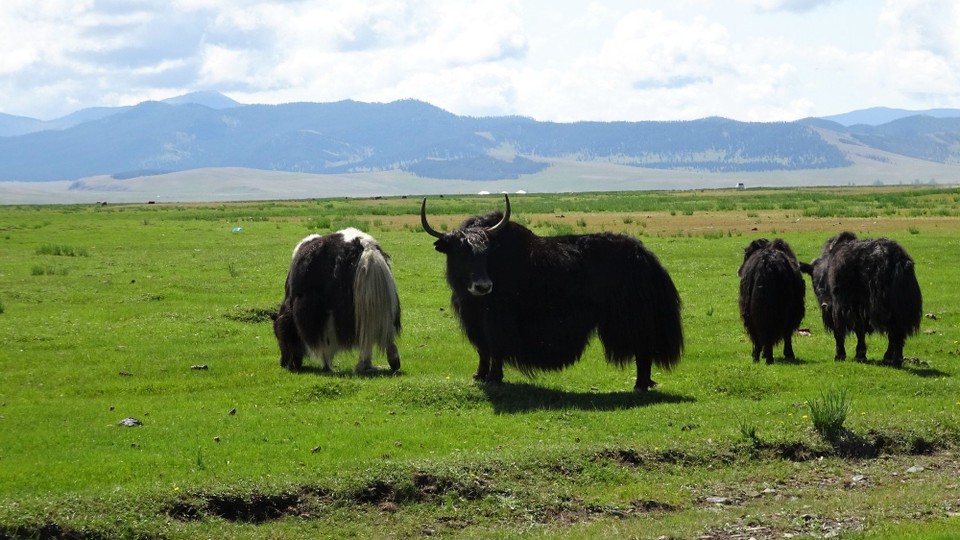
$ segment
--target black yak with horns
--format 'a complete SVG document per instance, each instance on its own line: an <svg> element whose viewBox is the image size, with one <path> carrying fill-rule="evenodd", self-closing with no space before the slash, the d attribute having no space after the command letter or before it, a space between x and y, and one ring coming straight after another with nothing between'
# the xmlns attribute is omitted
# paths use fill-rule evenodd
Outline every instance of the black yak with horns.
<svg viewBox="0 0 960 540"><path fill-rule="evenodd" d="M740 278L739 309L742 321L753 345L752 358L755 363L763 356L767 364L773 364L773 347L782 340L784 359L795 360L792 344L792 336L799 326L804 316L805 286L799 263L789 245L783 240L778 238L771 241L765 238L754 240L745 248L743 262L736 272Z"/></svg>
<svg viewBox="0 0 960 540"><path fill-rule="evenodd" d="M846 335L852 332L857 336L855 360L866 361L865 335L877 331L888 335L888 347L883 358L884 363L899 367L903 362L903 349L906 337L919 332L922 315L922 294L915 274L914 261L900 245L892 240L884 238L859 240L853 232L844 232L826 241L819 257L810 264L801 264L801 270L811 275L814 291L820 304L824 326L835 334L836 349L835 360L846 359L844 343Z"/></svg>
<svg viewBox="0 0 960 540"><path fill-rule="evenodd" d="M682 353L681 300L672 280L657 258L639 241L626 235L609 233L540 237L523 226L510 221L510 201L505 195L505 211L467 218L457 229L444 234L432 229L426 218L426 198L420 210L423 229L436 238L435 248L446 256L446 277L452 292L451 303L465 333L479 355L479 364L474 379L493 384L502 382L504 362L527 374L568 367L579 359L594 332L602 342L607 360L622 366L634 360L637 373L634 391L644 392L657 384L651 379L651 365L669 370L679 362Z"/></svg>

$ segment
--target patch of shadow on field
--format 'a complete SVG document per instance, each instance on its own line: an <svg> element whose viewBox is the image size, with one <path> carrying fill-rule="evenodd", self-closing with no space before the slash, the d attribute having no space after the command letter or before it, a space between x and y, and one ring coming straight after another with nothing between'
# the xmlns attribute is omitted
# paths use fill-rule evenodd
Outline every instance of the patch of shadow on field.
<svg viewBox="0 0 960 540"><path fill-rule="evenodd" d="M484 385L483 389L497 414L512 414L548 410L567 410L602 411L621 410L665 403L691 403L696 401L693 397L655 391L640 393L625 391L604 393L594 392L573 392L541 387L526 383L513 383L505 382L498 385Z"/></svg>
<svg viewBox="0 0 960 540"><path fill-rule="evenodd" d="M115 533L84 529L75 529L51 522L33 525L22 525L14 527L0 527L0 539L33 538L47 540L104 540L118 537ZM137 538L152 538L148 536L141 536Z"/></svg>
<svg viewBox="0 0 960 540"><path fill-rule="evenodd" d="M905 358L901 370L923 378L943 378L950 377L950 374L937 369L930 366L929 362L915 358Z"/></svg>
<svg viewBox="0 0 960 540"><path fill-rule="evenodd" d="M275 308L247 307L235 306L232 312L223 315L228 319L244 323L257 324L270 321L276 316L277 311Z"/></svg>
<svg viewBox="0 0 960 540"><path fill-rule="evenodd" d="M569 525L582 523L596 518L609 517L624 519L636 516L656 513L661 514L680 511L679 507L668 503L652 500L635 500L624 506L612 505L602 505L586 503L579 497L564 496L556 503L537 509L535 517L539 523Z"/></svg>
<svg viewBox="0 0 960 540"><path fill-rule="evenodd" d="M187 498L177 500L165 509L166 514L179 521L195 521L210 517L217 517L228 521L258 524L288 516L302 516L309 513L309 508L314 506L314 501L325 498L329 495L321 490L297 492L285 492L274 494L253 493L239 494L220 493L212 494L194 494Z"/></svg>
<svg viewBox="0 0 960 540"><path fill-rule="evenodd" d="M428 502L449 498L465 501L478 500L490 494L499 493L492 481L496 471L473 470L453 470L442 472L432 472L416 469L405 473L385 473L362 480L351 486L335 492L322 487L307 486L272 494L257 492L233 493L219 493L197 492L182 495L163 509L165 514L179 521L197 521L212 518L241 523L260 524L288 517L307 519L323 515L330 506L375 505L382 511L396 511L400 505Z"/></svg>

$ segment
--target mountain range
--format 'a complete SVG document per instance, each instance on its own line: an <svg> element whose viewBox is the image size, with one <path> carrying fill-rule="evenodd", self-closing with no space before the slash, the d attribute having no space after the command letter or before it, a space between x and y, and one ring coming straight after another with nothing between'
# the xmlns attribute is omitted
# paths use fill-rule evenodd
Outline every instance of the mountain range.
<svg viewBox="0 0 960 540"><path fill-rule="evenodd" d="M84 109L50 122L0 113L0 182L22 183L72 181L105 176L117 181L196 170L229 168L321 175L344 175L397 173L423 179L476 182L507 180L546 173L562 164L595 164L627 170L709 174L735 174L834 171L855 167L865 162L887 163L903 160L943 165L949 173L960 163L960 109L934 109L925 111L879 108L789 122L743 122L717 117L675 122L544 122L517 116L479 118L455 115L422 101L402 100L389 103L336 102L246 106L216 92L201 92L125 107Z"/></svg>

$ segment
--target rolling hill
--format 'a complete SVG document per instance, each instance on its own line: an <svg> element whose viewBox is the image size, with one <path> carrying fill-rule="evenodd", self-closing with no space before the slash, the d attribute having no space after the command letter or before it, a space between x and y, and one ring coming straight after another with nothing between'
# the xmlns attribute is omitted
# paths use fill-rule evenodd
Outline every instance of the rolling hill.
<svg viewBox="0 0 960 540"><path fill-rule="evenodd" d="M960 118L941 111L939 115L906 115L878 125L840 123L854 118L813 118L792 122L748 123L718 117L676 122L542 122L518 116L474 118L456 115L415 99L384 103L341 102L246 106L215 92L202 92L130 107L86 109L50 122L0 114L0 183L17 186L18 192L47 190L31 183L66 182L72 192L128 193L136 183L148 191L172 177L198 171L254 171L243 178L260 177L239 192L252 196L259 192L271 199L276 188L268 183L327 176L327 180L338 179L341 193L357 194L344 185L363 176L379 179L379 193L394 193L390 183L420 192L444 192L444 186L462 191L522 180L542 190L592 189L606 178L616 185L629 185L629 179L643 178L647 184L689 186L694 178L702 185L741 183L735 177L745 175L753 185L793 176L797 185L807 185L808 178L820 178L822 184L907 181L957 182L960 159ZM575 169L574 180L563 181Z"/></svg>

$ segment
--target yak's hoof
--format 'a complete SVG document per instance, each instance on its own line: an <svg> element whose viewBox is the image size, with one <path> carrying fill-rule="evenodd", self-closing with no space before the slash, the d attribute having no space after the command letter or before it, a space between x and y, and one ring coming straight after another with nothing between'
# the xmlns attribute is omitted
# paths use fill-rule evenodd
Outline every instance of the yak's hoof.
<svg viewBox="0 0 960 540"><path fill-rule="evenodd" d="M400 360L399 358L392 359L388 358L388 363L390 368L392 372L396 372L400 370L401 365Z"/></svg>
<svg viewBox="0 0 960 540"><path fill-rule="evenodd" d="M862 355L857 355L853 360L860 363L864 363L868 361L867 357L865 355L861 356Z"/></svg>
<svg viewBox="0 0 960 540"><path fill-rule="evenodd" d="M633 388L634 393L645 393L648 391L652 390L658 386L658 383L652 380L645 384L639 384L635 385L634 390Z"/></svg>

